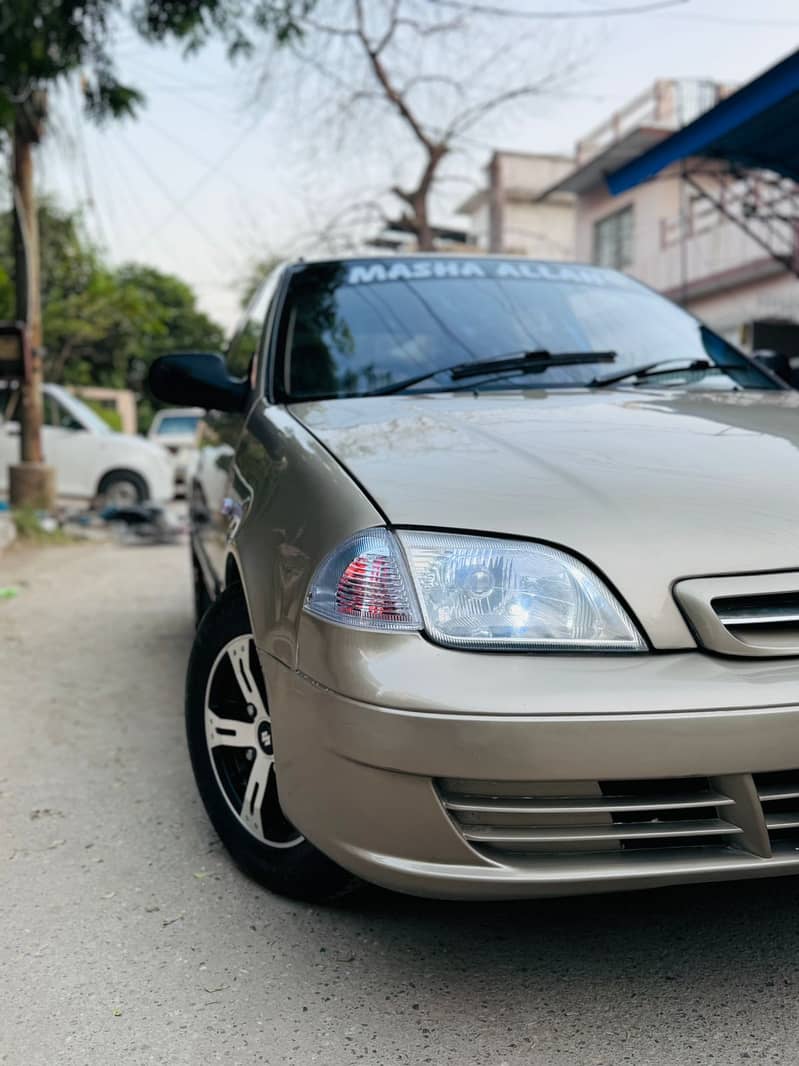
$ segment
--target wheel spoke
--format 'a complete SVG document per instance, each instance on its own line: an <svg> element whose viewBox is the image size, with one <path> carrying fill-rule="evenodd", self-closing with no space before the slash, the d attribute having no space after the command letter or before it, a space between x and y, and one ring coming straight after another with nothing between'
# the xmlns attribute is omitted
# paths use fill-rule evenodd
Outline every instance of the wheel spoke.
<svg viewBox="0 0 799 1066"><path fill-rule="evenodd" d="M257 741L256 731L253 722L244 722L234 719L220 717L208 709L206 715L206 730L209 747L213 749L220 746L243 748L255 748Z"/></svg>
<svg viewBox="0 0 799 1066"><path fill-rule="evenodd" d="M247 704L255 708L256 714L256 719L268 719L268 715L259 689L250 667L250 648L251 638L245 638L230 645L228 649L228 654L239 689Z"/></svg>
<svg viewBox="0 0 799 1066"><path fill-rule="evenodd" d="M265 798L274 760L270 757L258 751L247 784L240 814L242 820L249 830L262 840L264 839L261 815L261 809Z"/></svg>

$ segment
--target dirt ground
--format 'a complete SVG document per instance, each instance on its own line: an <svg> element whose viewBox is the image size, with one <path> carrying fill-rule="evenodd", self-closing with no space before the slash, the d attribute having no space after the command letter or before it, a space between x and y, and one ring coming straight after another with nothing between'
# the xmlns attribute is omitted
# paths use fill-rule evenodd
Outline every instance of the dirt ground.
<svg viewBox="0 0 799 1066"><path fill-rule="evenodd" d="M298 904L268 895L236 870L218 843L195 793L182 733L182 684L192 631L186 547L92 545L0 554L0 586L18 586L17 598L0 601L0 1062L14 1066L181 1064L348 1064L466 1066L671 1064L795 1063L799 1058L799 886L791 880L683 889L616 897L492 905L423 902L374 890L336 910Z"/></svg>

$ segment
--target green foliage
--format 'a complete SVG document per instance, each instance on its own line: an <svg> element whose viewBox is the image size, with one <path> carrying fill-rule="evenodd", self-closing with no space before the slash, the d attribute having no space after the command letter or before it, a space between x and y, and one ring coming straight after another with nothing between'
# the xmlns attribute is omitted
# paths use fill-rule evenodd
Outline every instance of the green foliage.
<svg viewBox="0 0 799 1066"><path fill-rule="evenodd" d="M45 89L75 71L81 70L87 106L97 116L132 114L144 98L135 89L121 84L115 76L109 52L110 23L118 8L112 0L2 0L0 8L0 121L8 130L15 116L36 127L43 119L47 107L34 96L38 90Z"/></svg>
<svg viewBox="0 0 799 1066"><path fill-rule="evenodd" d="M42 301L46 380L58 383L134 389L140 396L148 364L158 356L180 348L219 349L224 345L224 330L196 306L196 298L190 287L175 277L148 266L129 264L115 268L108 266L82 233L79 218L45 202L39 212L42 255ZM9 280L12 268L10 215L0 215L0 318L13 317L13 288ZM148 398L142 397L139 410L141 428L146 429L154 411Z"/></svg>
<svg viewBox="0 0 799 1066"><path fill-rule="evenodd" d="M239 285L241 291L240 304L242 311L247 309L256 292L266 278L281 263L281 257L272 255L253 261Z"/></svg>
<svg viewBox="0 0 799 1066"><path fill-rule="evenodd" d="M212 36L220 37L226 44L230 59L253 54L257 32L272 35L279 46L288 44L302 37L302 21L316 6L318 0L135 0L132 11L136 27L145 38L154 41L175 38L183 42L187 53L198 51Z"/></svg>
<svg viewBox="0 0 799 1066"><path fill-rule="evenodd" d="M113 0L0 0L0 129L10 130L16 119L28 127L31 140L37 141L47 114L45 91L73 73L79 72L87 111L98 120L135 114L145 99L135 87L119 82L112 59L113 36L121 17L132 16L134 26L146 40L161 41L171 38L184 42L186 52L196 51L215 35L225 40L230 58L253 52L256 33L269 33L280 46L301 37L301 21L316 5L317 0L134 0L132 8Z"/></svg>
<svg viewBox="0 0 799 1066"><path fill-rule="evenodd" d="M81 401L89 407L113 430L121 433L123 428L121 414L115 409L107 406L101 402L84 396Z"/></svg>
<svg viewBox="0 0 799 1066"><path fill-rule="evenodd" d="M12 518L16 529L17 539L31 545L42 546L75 544L77 540L59 527L48 532L41 525L41 513L31 508L19 508L12 511Z"/></svg>

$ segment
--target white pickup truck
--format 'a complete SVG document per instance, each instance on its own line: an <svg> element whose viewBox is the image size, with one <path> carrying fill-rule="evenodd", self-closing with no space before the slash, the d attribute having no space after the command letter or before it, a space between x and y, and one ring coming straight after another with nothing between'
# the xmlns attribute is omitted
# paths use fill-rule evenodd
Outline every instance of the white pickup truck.
<svg viewBox="0 0 799 1066"><path fill-rule="evenodd" d="M45 461L55 467L58 496L88 499L103 505L125 506L150 500L158 502L170 500L174 494L174 470L168 454L163 447L140 436L115 432L88 406L60 385L44 384L43 448ZM19 461L19 414L20 394L16 386L0 383L0 495L8 491L8 467Z"/></svg>

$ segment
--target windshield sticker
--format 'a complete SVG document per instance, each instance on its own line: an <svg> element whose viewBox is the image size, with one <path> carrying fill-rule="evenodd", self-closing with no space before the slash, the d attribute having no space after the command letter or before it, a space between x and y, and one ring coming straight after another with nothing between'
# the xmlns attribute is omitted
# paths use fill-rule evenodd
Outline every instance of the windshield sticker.
<svg viewBox="0 0 799 1066"><path fill-rule="evenodd" d="M564 282L597 286L630 285L634 284L623 275L588 266L560 263L486 259L481 261L470 259L442 259L385 261L353 263L348 267L347 284L355 286L397 281L416 281L430 279L458 278L522 279L543 282Z"/></svg>
<svg viewBox="0 0 799 1066"><path fill-rule="evenodd" d="M351 285L400 280L406 281L433 278L468 278L488 276L483 269L482 265L470 260L443 260L433 260L399 261L388 263L373 263L355 264L351 266L347 281Z"/></svg>

